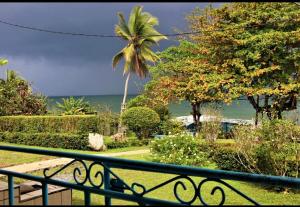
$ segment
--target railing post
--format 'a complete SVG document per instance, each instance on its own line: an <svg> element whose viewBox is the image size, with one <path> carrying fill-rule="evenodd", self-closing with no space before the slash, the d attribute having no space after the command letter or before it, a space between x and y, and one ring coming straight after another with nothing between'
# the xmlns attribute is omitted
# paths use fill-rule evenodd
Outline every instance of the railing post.
<svg viewBox="0 0 300 207"><path fill-rule="evenodd" d="M49 205L48 204L48 184L44 182L42 184L42 190L43 202L43 206Z"/></svg>
<svg viewBox="0 0 300 207"><path fill-rule="evenodd" d="M12 175L8 175L8 190L9 200L9 204L10 206L14 205L14 184L13 177Z"/></svg>
<svg viewBox="0 0 300 207"><path fill-rule="evenodd" d="M104 188L105 190L109 190L110 188L110 174L108 169L109 169L108 165L106 165L106 167L104 169ZM111 197L107 196L105 196L105 204L106 206L110 206L111 204Z"/></svg>
<svg viewBox="0 0 300 207"><path fill-rule="evenodd" d="M86 191L84 191L84 192L85 206L89 206L91 205L90 201L91 201L90 197L91 198L90 192Z"/></svg>

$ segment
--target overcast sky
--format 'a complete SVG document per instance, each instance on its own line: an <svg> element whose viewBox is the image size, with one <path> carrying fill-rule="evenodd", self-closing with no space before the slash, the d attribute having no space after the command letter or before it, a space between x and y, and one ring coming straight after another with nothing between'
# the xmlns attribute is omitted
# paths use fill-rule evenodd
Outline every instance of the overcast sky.
<svg viewBox="0 0 300 207"><path fill-rule="evenodd" d="M34 90L41 92L47 96L60 95L93 95L116 94L123 94L124 83L125 79L122 75L122 68L120 65L115 72L112 69L111 62L112 56L125 46L126 43L116 38L103 38L61 35L39 32L17 28L2 24L0 24L0 57L9 59L9 63L5 68L16 70L23 77L32 82ZM196 7L205 7L209 3L0 3L0 20L26 26L36 27L50 30L79 33L114 35L114 26L118 21L117 12L123 12L127 18L133 6L138 5L144 5L144 10L159 18L160 23L156 30L162 33L170 33L174 32L174 27L183 30L187 29L185 18L186 14L190 12ZM129 88L129 94L136 94L146 80L142 81L135 77L130 81ZM159 51L171 45L178 44L174 39L160 41ZM1 67L0 76L3 77L4 71ZM216 2L215 7L221 4Z"/></svg>

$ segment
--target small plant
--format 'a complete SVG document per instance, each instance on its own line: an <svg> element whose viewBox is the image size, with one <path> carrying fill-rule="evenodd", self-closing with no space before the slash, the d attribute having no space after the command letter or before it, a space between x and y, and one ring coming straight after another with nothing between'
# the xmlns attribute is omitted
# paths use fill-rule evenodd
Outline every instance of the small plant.
<svg viewBox="0 0 300 207"><path fill-rule="evenodd" d="M133 107L128 109L123 113L121 117L122 123L126 125L129 129L136 133L137 137L140 138L147 138L155 131L158 126L160 122L160 119L158 114L153 110L147 107Z"/></svg>
<svg viewBox="0 0 300 207"><path fill-rule="evenodd" d="M63 111L62 115L80 115L87 114L92 112L92 109L90 105L87 101L85 101L83 97L79 99L75 99L74 97L72 97L65 99L66 98L61 99L63 100L63 103L61 103L57 102L57 107L61 110Z"/></svg>

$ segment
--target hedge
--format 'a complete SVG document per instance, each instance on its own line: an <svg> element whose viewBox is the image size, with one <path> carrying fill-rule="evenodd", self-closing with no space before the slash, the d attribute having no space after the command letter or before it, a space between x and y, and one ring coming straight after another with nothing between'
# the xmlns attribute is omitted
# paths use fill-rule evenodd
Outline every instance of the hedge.
<svg viewBox="0 0 300 207"><path fill-rule="evenodd" d="M59 148L72 149L85 150L89 149L88 135L86 134L80 134L58 133L34 133L12 132L0 132L0 141L3 142L28 145L37 146L48 147Z"/></svg>
<svg viewBox="0 0 300 207"><path fill-rule="evenodd" d="M21 132L36 133L41 132L46 133L67 133L76 134L92 132L96 132L105 135L110 135L116 132L118 120L118 117L112 116L108 118L107 115L70 115L66 116L0 116L0 131L5 132L5 131L12 132Z"/></svg>

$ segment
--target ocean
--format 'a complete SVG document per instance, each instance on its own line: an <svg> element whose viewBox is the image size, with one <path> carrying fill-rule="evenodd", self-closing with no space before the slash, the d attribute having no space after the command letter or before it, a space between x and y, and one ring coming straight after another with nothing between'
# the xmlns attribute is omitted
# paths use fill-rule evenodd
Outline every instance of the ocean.
<svg viewBox="0 0 300 207"><path fill-rule="evenodd" d="M223 118L234 119L245 119L252 120L255 116L255 111L248 101L242 98L244 100L236 100L232 102L232 103L228 105L224 104L218 104L218 111L222 114ZM75 98L79 98L83 97L87 101L93 106L102 105L108 106L113 112L120 112L120 106L124 95L90 95L88 96L72 96ZM191 107L188 102L184 101L180 103L173 103L169 105L169 109L172 117L186 116L191 114ZM48 104L48 110L53 111L57 110L56 105L57 102L62 102L62 98L68 98L71 96L50 96L47 98ZM294 117L291 119L295 119L295 115L300 124L300 104L298 99L298 106L297 113L292 112L284 113L282 114L290 117ZM138 95L127 95L127 101L137 96Z"/></svg>
<svg viewBox="0 0 300 207"><path fill-rule="evenodd" d="M230 105L222 104L218 104L218 108L224 118L243 119L252 119L255 115L255 111L252 107L247 100L235 100ZM74 96L74 98L79 98L83 97L87 101L93 106L101 105L105 105L109 107L113 112L119 112L121 103L124 95L91 95L89 96ZM169 109L173 117L182 116L186 116L191 114L191 108L188 102L183 102L179 103L173 103L169 105ZM70 96L51 96L47 98L48 104L48 110L56 111L56 102L62 102L62 98L67 98ZM137 95L127 95L127 101L136 96Z"/></svg>

